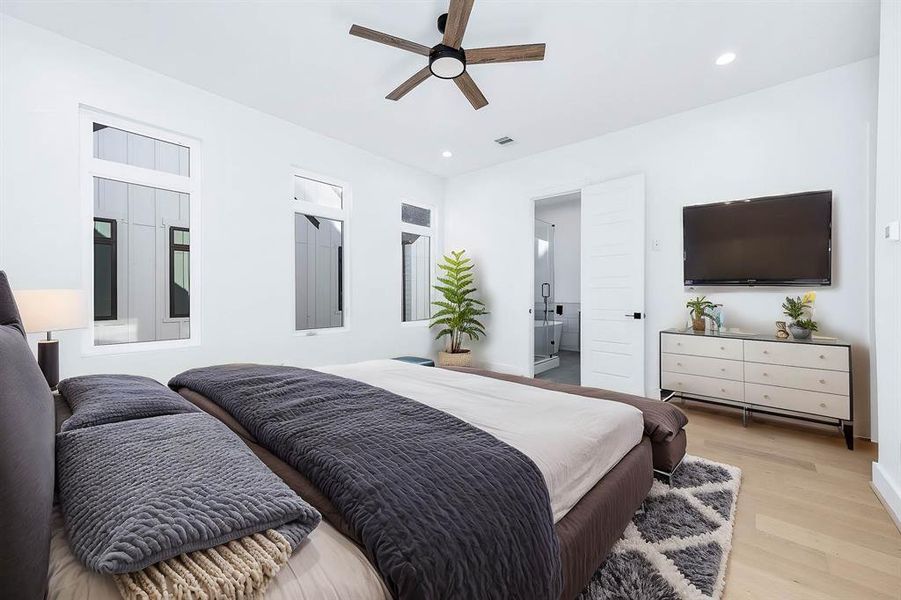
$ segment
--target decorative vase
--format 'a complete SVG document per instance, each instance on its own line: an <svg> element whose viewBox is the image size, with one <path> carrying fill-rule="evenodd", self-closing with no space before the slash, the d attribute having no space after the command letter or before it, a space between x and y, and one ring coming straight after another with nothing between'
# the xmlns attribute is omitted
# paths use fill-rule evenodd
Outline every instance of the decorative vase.
<svg viewBox="0 0 901 600"><path fill-rule="evenodd" d="M811 330L806 328L800 327L794 324L790 324L789 329L793 338L799 340L808 339L811 335Z"/></svg>
<svg viewBox="0 0 901 600"><path fill-rule="evenodd" d="M438 357L438 366L445 367L472 367L472 354L469 349L465 349L455 353L440 351Z"/></svg>
<svg viewBox="0 0 901 600"><path fill-rule="evenodd" d="M698 332L702 332L706 330L705 322L703 317L701 318L696 318L692 317L692 330Z"/></svg>

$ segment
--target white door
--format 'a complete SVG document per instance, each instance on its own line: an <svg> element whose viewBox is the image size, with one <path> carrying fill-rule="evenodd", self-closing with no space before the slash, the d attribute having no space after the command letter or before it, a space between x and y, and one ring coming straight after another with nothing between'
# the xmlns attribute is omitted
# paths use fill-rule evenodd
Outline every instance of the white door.
<svg viewBox="0 0 901 600"><path fill-rule="evenodd" d="M644 174L621 178L581 188L581 305L582 314L581 353L581 385L644 396L644 349L645 189Z"/></svg>

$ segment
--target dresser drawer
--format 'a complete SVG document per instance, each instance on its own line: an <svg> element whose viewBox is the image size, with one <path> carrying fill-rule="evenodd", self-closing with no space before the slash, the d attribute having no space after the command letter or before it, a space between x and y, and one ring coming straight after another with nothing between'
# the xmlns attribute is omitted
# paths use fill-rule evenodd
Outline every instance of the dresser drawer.
<svg viewBox="0 0 901 600"><path fill-rule="evenodd" d="M691 355L734 360L743 360L743 340L700 336L673 334L662 334L661 339L661 351L665 353Z"/></svg>
<svg viewBox="0 0 901 600"><path fill-rule="evenodd" d="M738 361L687 355L662 353L661 358L661 370L667 372L691 374L737 381L743 381L742 362Z"/></svg>
<svg viewBox="0 0 901 600"><path fill-rule="evenodd" d="M744 356L746 361L800 367L824 369L839 371L849 371L849 352L847 347L833 346L821 346L803 343L777 342L768 342L744 340Z"/></svg>
<svg viewBox="0 0 901 600"><path fill-rule="evenodd" d="M744 395L743 384L738 381L733 381L680 373L663 372L661 379L662 388L686 393L738 401L742 401Z"/></svg>
<svg viewBox="0 0 901 600"><path fill-rule="evenodd" d="M745 383L745 402L752 404L842 419L850 419L850 406L849 397L831 394L750 383Z"/></svg>
<svg viewBox="0 0 901 600"><path fill-rule="evenodd" d="M744 382L780 386L847 396L850 394L849 374L845 372L784 366L778 365L746 362L744 366Z"/></svg>

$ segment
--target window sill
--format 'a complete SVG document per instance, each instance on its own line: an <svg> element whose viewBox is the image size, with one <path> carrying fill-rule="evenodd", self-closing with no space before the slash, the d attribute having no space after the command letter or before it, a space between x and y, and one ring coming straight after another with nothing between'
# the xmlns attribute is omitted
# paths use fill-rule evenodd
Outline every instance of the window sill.
<svg viewBox="0 0 901 600"><path fill-rule="evenodd" d="M143 352L162 351L199 346L200 342L199 338L187 338L189 339L166 340L143 342L129 342L100 345L88 345L83 348L82 355L86 357L95 356L102 356Z"/></svg>
<svg viewBox="0 0 901 600"><path fill-rule="evenodd" d="M316 337L322 335L330 335L349 332L350 328L346 326L334 327L314 329L299 330L295 330L293 335L296 337Z"/></svg>
<svg viewBox="0 0 901 600"><path fill-rule="evenodd" d="M424 319L412 321L402 321L401 326L405 328L415 328L428 327L430 322L431 322L431 318L427 319Z"/></svg>

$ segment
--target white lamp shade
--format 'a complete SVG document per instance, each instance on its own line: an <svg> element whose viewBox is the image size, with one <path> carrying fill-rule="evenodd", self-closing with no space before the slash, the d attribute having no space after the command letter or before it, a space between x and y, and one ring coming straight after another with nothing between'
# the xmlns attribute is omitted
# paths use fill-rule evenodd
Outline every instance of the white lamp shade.
<svg viewBox="0 0 901 600"><path fill-rule="evenodd" d="M25 329L27 333L56 331L83 328L87 323L86 313L85 296L82 290L68 289L45 289L41 290L17 290L14 294Z"/></svg>

